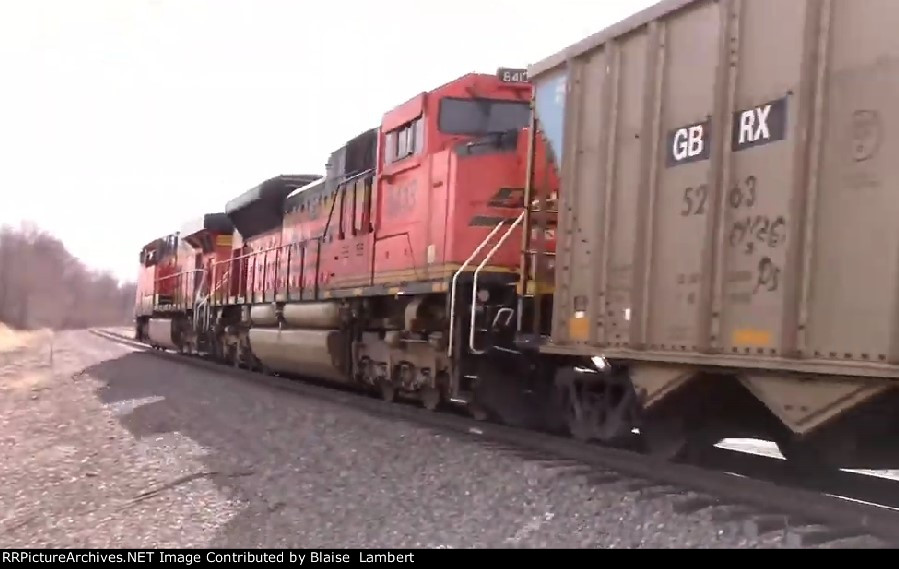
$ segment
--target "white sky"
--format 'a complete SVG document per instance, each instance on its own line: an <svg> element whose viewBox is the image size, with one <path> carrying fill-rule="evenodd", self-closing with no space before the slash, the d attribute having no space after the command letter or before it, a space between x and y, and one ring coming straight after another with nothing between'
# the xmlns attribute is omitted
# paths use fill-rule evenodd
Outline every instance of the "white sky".
<svg viewBox="0 0 899 569"><path fill-rule="evenodd" d="M0 224L30 220L61 238L70 251L94 269L109 270L122 280L135 277L139 247L204 213L222 210L228 199L277 174L322 173L327 156L349 138L378 123L384 112L417 94L471 71L494 73L497 67L525 67L651 4L652 0L552 0L530 4L508 0L334 0L327 2L289 0L0 0Z"/></svg>

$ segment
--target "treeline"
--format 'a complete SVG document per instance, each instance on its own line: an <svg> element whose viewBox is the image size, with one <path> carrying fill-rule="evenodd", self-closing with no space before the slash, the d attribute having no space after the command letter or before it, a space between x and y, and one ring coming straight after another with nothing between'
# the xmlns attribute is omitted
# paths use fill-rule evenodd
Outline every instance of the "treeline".
<svg viewBox="0 0 899 569"><path fill-rule="evenodd" d="M30 225L24 225L20 228L0 227L0 322L17 329L78 329L97 326L126 325L132 321L136 287L134 283L120 284L111 274L92 271L66 250L62 242L53 236Z"/></svg>

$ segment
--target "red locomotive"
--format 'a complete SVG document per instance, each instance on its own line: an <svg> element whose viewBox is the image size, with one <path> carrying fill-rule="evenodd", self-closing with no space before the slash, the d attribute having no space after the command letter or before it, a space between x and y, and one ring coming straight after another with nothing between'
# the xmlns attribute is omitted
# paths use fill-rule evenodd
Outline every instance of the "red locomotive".
<svg viewBox="0 0 899 569"><path fill-rule="evenodd" d="M548 151L540 136L531 147L531 84L506 80L500 75L470 74L416 96L383 115L380 127L365 131L332 154L324 175L277 176L227 202L224 213L210 214L180 233L144 248L136 322L136 337L157 347L201 354L269 372L292 373L357 384L380 391L384 398L413 395L431 410L444 400L467 405L478 417L484 413L473 397L478 378L476 357L491 345L512 343L516 329L516 315L528 309L528 290L538 279L521 277L523 239L526 176L546 182L547 195L533 202L543 204L551 228L555 214L546 207L548 195L558 189L558 174L546 159L529 160L529 148L538 156ZM539 240L551 252L555 235L541 232Z"/></svg>

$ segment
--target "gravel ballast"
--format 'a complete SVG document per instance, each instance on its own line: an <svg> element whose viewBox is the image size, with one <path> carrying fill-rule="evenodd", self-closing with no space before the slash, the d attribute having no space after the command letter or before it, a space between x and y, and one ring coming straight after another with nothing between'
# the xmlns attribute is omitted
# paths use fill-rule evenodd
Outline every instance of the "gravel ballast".
<svg viewBox="0 0 899 569"><path fill-rule="evenodd" d="M730 531L707 510L686 514L674 510L675 498L626 489L623 484L597 484L578 471L523 458L511 451L350 409L161 359L79 331L56 335L52 370L47 364L46 353L36 348L10 359L0 371L2 442L0 544L5 547L286 547L309 548L405 547L718 548L780 546L779 536L749 541ZM41 379L20 379L42 369Z"/></svg>

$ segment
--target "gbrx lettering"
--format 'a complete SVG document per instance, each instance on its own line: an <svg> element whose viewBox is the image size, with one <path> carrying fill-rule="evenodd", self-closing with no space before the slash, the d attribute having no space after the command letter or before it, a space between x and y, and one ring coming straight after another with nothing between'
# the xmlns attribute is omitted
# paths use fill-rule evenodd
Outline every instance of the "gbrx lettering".
<svg viewBox="0 0 899 569"><path fill-rule="evenodd" d="M668 134L668 165L670 166L704 160L710 156L709 133L709 122L690 125L675 129Z"/></svg>

